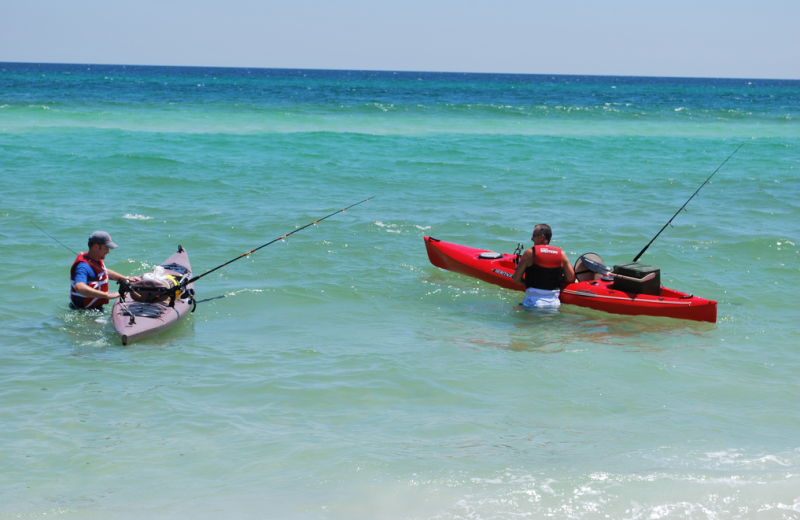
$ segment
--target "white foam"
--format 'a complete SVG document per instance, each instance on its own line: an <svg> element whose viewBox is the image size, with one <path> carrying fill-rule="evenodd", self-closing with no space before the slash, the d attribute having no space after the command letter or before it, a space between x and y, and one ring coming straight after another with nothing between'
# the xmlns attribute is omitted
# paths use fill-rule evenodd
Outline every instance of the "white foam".
<svg viewBox="0 0 800 520"><path fill-rule="evenodd" d="M498 484L502 484L503 482L504 481L500 478L488 479L476 478L472 478L471 480L476 483Z"/></svg>
<svg viewBox="0 0 800 520"><path fill-rule="evenodd" d="M146 216L137 214L126 214L121 217L126 219L141 220L149 220L153 218L153 217Z"/></svg>
<svg viewBox="0 0 800 520"><path fill-rule="evenodd" d="M781 503L778 503L775 507L778 509L790 510L798 512L800 512L800 499L795 499L793 504L789 505Z"/></svg>
<svg viewBox="0 0 800 520"><path fill-rule="evenodd" d="M780 465L785 466L791 466L792 464L783 460L782 460L777 457L773 455L768 455L763 457L756 459L756 461L763 462L774 462Z"/></svg>

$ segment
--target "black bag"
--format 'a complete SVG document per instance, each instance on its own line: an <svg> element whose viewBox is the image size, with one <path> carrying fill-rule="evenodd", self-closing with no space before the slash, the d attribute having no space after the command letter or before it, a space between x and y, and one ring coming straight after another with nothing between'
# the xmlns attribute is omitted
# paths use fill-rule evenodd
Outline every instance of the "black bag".
<svg viewBox="0 0 800 520"><path fill-rule="evenodd" d="M134 301L148 303L164 302L170 299L174 293L176 300L180 295L180 290L179 283L175 276L171 275L167 275L162 279L143 279L131 284L131 296Z"/></svg>

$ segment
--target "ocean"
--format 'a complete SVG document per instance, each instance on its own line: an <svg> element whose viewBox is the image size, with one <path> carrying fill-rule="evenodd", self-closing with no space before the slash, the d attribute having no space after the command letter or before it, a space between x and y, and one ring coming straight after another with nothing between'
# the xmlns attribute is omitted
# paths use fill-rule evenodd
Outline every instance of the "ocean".
<svg viewBox="0 0 800 520"><path fill-rule="evenodd" d="M800 361L797 287L800 282L800 81L71 65L0 63L0 241L4 295L0 308L0 518L512 519L800 518ZM553 315L523 309L520 294L433 267L428 260L422 236L508 253L529 240L534 226L545 221L573 262L584 252L598 253L609 266L630 261L723 161L744 143L639 260L660 268L663 286L719 301L717 324L620 316L565 305ZM197 275L367 196L376 197L198 280L197 312L168 332L123 348L108 315L68 310L69 267L93 230L106 230L119 246L105 260L111 270L140 275L184 246Z"/></svg>

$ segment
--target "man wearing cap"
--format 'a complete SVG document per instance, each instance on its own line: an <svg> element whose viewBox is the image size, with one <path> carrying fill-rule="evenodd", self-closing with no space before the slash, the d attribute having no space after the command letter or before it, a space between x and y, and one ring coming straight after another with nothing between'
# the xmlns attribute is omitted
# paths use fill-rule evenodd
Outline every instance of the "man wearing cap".
<svg viewBox="0 0 800 520"><path fill-rule="evenodd" d="M105 267L103 260L110 250L118 247L111 239L110 235L103 231L95 231L89 238L88 243L89 251L78 255L72 266L70 276L71 280L70 303L71 308L78 309L99 309L110 300L119 297L119 292L108 293L108 279L121 280L126 279L126 277ZM140 277L130 277L128 281L138 281Z"/></svg>
<svg viewBox="0 0 800 520"><path fill-rule="evenodd" d="M552 230L548 224L539 224L534 229L532 237L535 246L524 252L516 269L513 279L518 284L525 284L526 290L526 296L522 303L525 307L545 309L550 308L558 308L560 304L560 287L563 282L571 283L575 281L575 276L573 268L565 252L558 248L550 245Z"/></svg>

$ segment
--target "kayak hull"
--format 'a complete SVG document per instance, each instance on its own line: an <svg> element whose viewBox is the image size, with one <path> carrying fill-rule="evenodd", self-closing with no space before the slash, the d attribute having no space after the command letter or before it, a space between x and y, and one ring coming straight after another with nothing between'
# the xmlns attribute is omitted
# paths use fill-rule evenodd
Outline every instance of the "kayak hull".
<svg viewBox="0 0 800 520"><path fill-rule="evenodd" d="M112 320L116 329L120 336L123 345L127 345L171 328L188 316L193 311L194 301L193 297L194 291L193 284L189 284L182 294L186 298L179 298L175 300L174 306L170 307L169 302L143 303L132 301L129 295L124 302L119 298L115 301L112 311ZM192 275L188 255L184 249L179 247L179 251L168 258L161 264L167 274L174 275L181 279L187 272L190 279Z"/></svg>
<svg viewBox="0 0 800 520"><path fill-rule="evenodd" d="M625 292L613 289L613 281L594 280L569 284L561 290L560 297L562 303L575 305L614 314L629 315L644 315L705 322L716 323L717 319L717 302L705 299L689 294L662 287L661 294L657 296Z"/></svg>
<svg viewBox="0 0 800 520"><path fill-rule="evenodd" d="M626 292L613 289L613 281L595 280L588 280L563 285L560 292L560 299L562 303L593 309L614 314L655 316L715 323L717 318L717 302L666 288L661 287L661 294L656 296ZM512 290L525 291L524 285L514 283L512 279L516 266L514 254L494 254L490 251L446 242L429 237L424 237L427 253L432 264L441 268L468 276ZM479 258L485 253L499 258Z"/></svg>

